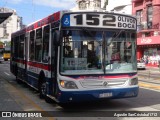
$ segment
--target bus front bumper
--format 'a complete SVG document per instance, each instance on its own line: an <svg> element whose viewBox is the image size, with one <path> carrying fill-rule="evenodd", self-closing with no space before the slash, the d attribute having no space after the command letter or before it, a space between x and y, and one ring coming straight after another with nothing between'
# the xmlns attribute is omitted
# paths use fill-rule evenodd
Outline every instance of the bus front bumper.
<svg viewBox="0 0 160 120"><path fill-rule="evenodd" d="M96 90L80 91L60 91L59 93L59 97L58 95L57 99L60 103L77 102L94 101L104 99L114 99L123 98L136 97L138 94L139 88L137 85L136 87L128 88L124 88L112 89L100 90Z"/></svg>

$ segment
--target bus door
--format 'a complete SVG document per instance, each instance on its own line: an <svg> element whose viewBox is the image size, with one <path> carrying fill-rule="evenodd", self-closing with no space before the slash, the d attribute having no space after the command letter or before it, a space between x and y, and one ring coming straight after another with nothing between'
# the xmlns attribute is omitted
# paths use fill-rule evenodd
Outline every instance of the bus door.
<svg viewBox="0 0 160 120"><path fill-rule="evenodd" d="M52 32L51 36L52 34L51 45L51 76L53 80L53 92L54 90L53 94L56 95L57 93L57 57L58 53L57 55L58 51L58 47L55 42L56 41L55 38L56 40L55 35L55 31L57 30L53 29L52 28L51 34Z"/></svg>

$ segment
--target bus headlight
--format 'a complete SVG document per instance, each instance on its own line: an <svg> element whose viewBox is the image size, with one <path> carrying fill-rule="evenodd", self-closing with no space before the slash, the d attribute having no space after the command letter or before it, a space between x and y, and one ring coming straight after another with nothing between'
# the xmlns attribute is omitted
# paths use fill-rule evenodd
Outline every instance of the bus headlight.
<svg viewBox="0 0 160 120"><path fill-rule="evenodd" d="M137 85L138 83L138 78L136 77L137 78L132 78L130 81L130 85Z"/></svg>
<svg viewBox="0 0 160 120"><path fill-rule="evenodd" d="M61 87L68 89L78 89L77 84L76 86L75 82L71 81L60 80L60 83Z"/></svg>

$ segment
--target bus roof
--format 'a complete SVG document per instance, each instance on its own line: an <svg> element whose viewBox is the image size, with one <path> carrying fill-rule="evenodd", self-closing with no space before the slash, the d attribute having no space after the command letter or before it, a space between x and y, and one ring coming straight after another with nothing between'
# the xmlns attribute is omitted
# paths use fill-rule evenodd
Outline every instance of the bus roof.
<svg viewBox="0 0 160 120"><path fill-rule="evenodd" d="M35 29L46 25L47 24L58 21L60 18L60 11L57 12L52 14L44 18L30 24L26 27L20 30L13 33L12 32L12 36L17 36L15 35L19 34L17 35L22 34L24 33Z"/></svg>

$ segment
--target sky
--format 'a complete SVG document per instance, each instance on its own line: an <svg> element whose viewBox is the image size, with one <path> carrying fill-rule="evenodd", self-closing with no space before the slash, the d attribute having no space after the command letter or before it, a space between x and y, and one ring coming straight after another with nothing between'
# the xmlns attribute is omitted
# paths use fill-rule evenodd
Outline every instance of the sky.
<svg viewBox="0 0 160 120"><path fill-rule="evenodd" d="M48 16L49 15L55 12L62 10L67 10L72 8L76 6L76 0L0 0L0 7L4 7L9 8L16 10L16 11L18 15L19 16L23 18L23 22L26 26L27 25L33 22Z"/></svg>
<svg viewBox="0 0 160 120"><path fill-rule="evenodd" d="M26 26L27 25L33 22L46 17L51 14L58 11L63 10L67 10L72 8L76 6L76 0L0 0L0 7L4 7L9 8L16 10L16 11L18 15L19 16L23 18L23 22ZM115 1L117 3L125 3L131 0L109 0L109 5L110 3L112 7L113 6L115 5Z"/></svg>

